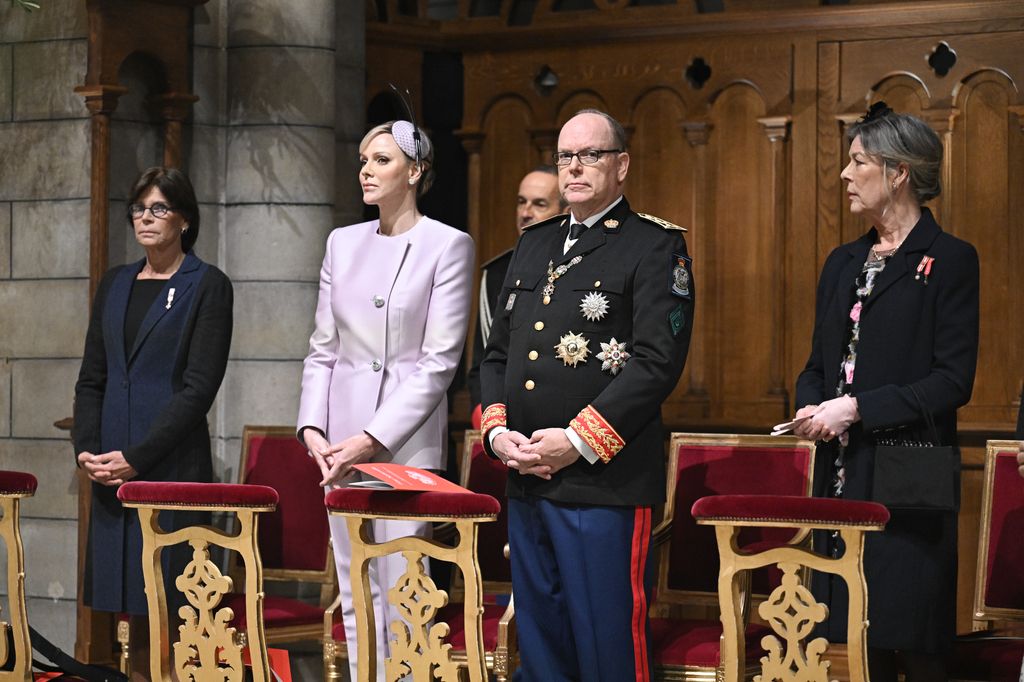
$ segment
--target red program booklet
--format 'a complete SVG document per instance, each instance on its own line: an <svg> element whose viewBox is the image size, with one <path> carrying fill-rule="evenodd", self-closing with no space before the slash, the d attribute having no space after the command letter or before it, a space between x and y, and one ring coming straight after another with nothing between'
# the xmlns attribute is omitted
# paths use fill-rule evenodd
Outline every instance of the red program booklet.
<svg viewBox="0 0 1024 682"><path fill-rule="evenodd" d="M351 483L350 486L384 490L424 491L466 493L470 491L428 471L419 468L390 463L367 463L357 464L352 467L373 479Z"/></svg>

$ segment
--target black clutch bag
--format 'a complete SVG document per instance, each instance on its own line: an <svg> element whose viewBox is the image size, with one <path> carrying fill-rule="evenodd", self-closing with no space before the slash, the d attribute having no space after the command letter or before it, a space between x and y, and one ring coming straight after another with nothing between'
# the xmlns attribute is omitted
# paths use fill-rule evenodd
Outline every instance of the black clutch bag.
<svg viewBox="0 0 1024 682"><path fill-rule="evenodd" d="M878 439L875 451L873 485L873 500L893 509L941 511L953 511L956 507L957 474L960 459L957 446L941 446L932 414L912 385L911 388L926 423L931 442Z"/></svg>

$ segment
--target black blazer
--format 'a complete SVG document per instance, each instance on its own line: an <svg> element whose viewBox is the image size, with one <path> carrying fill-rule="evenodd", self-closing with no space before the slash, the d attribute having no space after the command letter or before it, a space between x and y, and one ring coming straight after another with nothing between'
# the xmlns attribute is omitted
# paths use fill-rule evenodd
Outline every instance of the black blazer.
<svg viewBox="0 0 1024 682"><path fill-rule="evenodd" d="M871 294L863 307L852 395L857 398L861 419L858 427L868 434L906 425L920 425L920 411L909 387L913 383L933 414L943 443L956 442L956 409L970 401L977 362L979 326L979 263L975 247L942 231L926 207L919 221L877 279ZM858 240L838 247L828 257L819 280L812 351L796 383L796 408L834 398L848 332L848 316L854 301L854 283L878 234L873 228ZM934 258L929 277L916 278L916 269L925 255Z"/></svg>
<svg viewBox="0 0 1024 682"><path fill-rule="evenodd" d="M510 264L513 251L509 249L481 266L482 276L480 286L477 322L477 329L473 337L472 360L467 378L470 394L471 410L481 403L480 368L485 352L486 345L493 319L500 311L499 297Z"/></svg>
<svg viewBox="0 0 1024 682"><path fill-rule="evenodd" d="M609 461L591 464L582 458L554 475L551 481L510 471L508 494L519 497L527 493L569 504L650 505L665 500L664 435L660 408L675 386L684 367L692 329L694 292L683 235L678 229L667 229L635 214L624 199L582 235L565 255L562 251L569 220L562 216L531 225L519 239L501 292L480 374L483 405L506 404L508 428L528 435L539 428L565 428L583 411L604 421L593 431L622 446ZM556 357L555 348L570 331L586 338L591 355L573 368ZM605 369L597 355L612 339L626 343L630 358L615 376ZM543 302L549 262L567 265L576 255L583 258L556 281L549 305ZM609 305L602 319L586 319L580 308L583 297L600 295ZM680 261L686 261L686 274L678 271Z"/></svg>

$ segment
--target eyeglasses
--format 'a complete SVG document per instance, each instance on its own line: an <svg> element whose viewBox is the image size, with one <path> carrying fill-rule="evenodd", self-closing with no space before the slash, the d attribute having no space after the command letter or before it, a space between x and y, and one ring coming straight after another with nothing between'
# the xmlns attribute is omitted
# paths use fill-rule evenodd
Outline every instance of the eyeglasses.
<svg viewBox="0 0 1024 682"><path fill-rule="evenodd" d="M128 206L128 212L132 219L139 219L144 215L146 210L149 210L152 216L159 219L165 218L170 213L176 209L161 202L158 202L148 206L138 203L133 203Z"/></svg>
<svg viewBox="0 0 1024 682"><path fill-rule="evenodd" d="M582 165L593 165L597 163L603 154L622 153L622 149L587 149L576 152L560 151L552 154L555 165L562 167L569 166L572 162L573 157L577 157Z"/></svg>

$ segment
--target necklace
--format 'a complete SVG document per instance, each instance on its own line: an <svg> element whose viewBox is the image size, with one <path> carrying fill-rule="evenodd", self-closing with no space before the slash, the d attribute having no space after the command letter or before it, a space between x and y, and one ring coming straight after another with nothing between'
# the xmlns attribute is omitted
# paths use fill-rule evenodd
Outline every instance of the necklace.
<svg viewBox="0 0 1024 682"><path fill-rule="evenodd" d="M871 256L875 262L881 261L894 255L902 245L905 237L896 246L891 249L879 251L873 245L870 251Z"/></svg>

